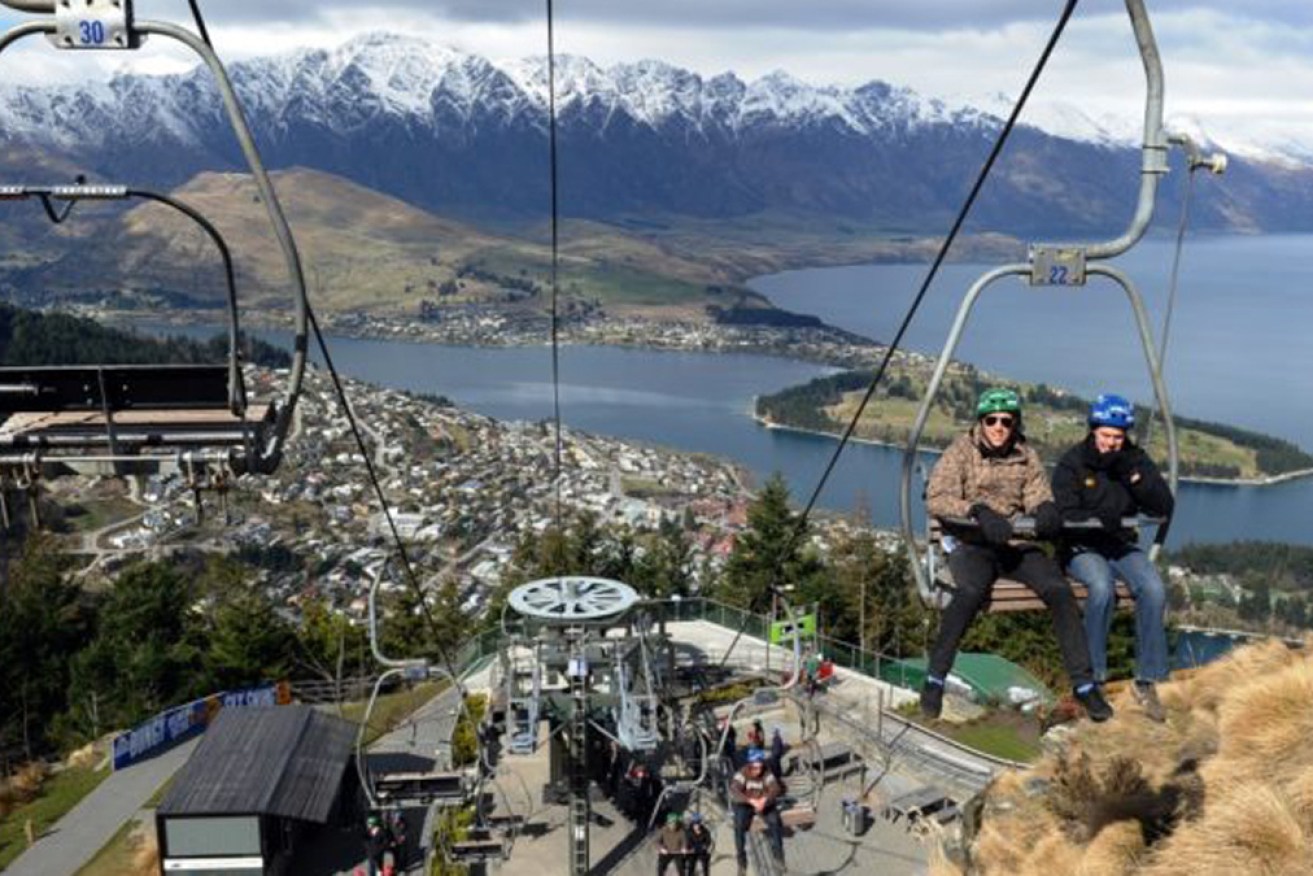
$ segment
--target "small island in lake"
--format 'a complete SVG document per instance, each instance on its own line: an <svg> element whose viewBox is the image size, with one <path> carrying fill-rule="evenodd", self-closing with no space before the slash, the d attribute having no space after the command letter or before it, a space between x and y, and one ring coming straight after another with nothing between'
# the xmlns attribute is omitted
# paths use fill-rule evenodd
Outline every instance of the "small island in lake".
<svg viewBox="0 0 1313 876"><path fill-rule="evenodd" d="M943 449L973 421L976 399L987 386L1004 385L1016 388L1023 400L1025 435L1047 463L1053 463L1062 452L1085 435L1089 400L1044 384L1026 384L986 375L970 364L954 363L944 378L920 443L924 449ZM1291 442L1237 427L1176 416L1181 475L1195 480L1268 483L1313 472L1313 456ZM839 435L851 420L872 378L869 370L853 370L813 380L757 399L754 416L765 425ZM860 420L853 437L872 442L903 446L929 382L929 369L922 364L896 361ZM1148 450L1159 461L1166 459L1166 434L1159 420L1149 430ZM1136 438L1142 441L1151 418L1151 410L1137 406Z"/></svg>

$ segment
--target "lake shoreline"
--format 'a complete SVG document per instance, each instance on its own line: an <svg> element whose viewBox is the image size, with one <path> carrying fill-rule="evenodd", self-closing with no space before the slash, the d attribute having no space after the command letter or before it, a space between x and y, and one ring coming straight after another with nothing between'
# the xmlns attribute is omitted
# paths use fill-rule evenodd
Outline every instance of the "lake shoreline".
<svg viewBox="0 0 1313 876"><path fill-rule="evenodd" d="M661 353L733 354L775 357L788 362L816 365L840 370L853 367L852 359L884 350L878 343L835 345L826 350L790 351L788 345L763 339L739 345L706 345L690 343L682 344L668 336L659 343L652 339L619 339L600 337L572 337L568 335L559 340L562 347L593 346ZM466 347L477 349L546 348L551 345L548 341L515 336L507 337L450 339L373 330L366 328L339 325L327 327L333 336L353 339L440 346L450 348ZM1201 476L1180 476L1180 482L1227 487L1271 486L1313 476L1313 467L1289 472L1257 478L1232 479ZM761 426L838 440L838 434L779 423L760 417L753 409L748 415ZM162 323L168 325L222 329L226 328L210 320L193 321L182 319ZM255 328L287 331L287 326L282 320L257 320ZM852 441L873 446L900 449L904 446L875 439L853 437ZM112 322L130 327L138 321L119 313ZM920 353L899 351L912 358L925 358ZM405 321L400 325L414 328L421 324ZM925 447L924 452L938 454L940 449ZM847 347L840 351L835 346Z"/></svg>
<svg viewBox="0 0 1313 876"><path fill-rule="evenodd" d="M1313 468L1309 468L1256 479L1229 479L1181 475L1178 480L1187 483L1228 487L1262 487L1278 485L1303 478L1313 477ZM836 441L840 439L840 434L779 423L762 416L751 410L748 415L759 425L768 429L828 438ZM904 450L904 445L880 440L853 436L849 440L856 443L898 450ZM938 456L943 454L943 449L926 446L917 451Z"/></svg>

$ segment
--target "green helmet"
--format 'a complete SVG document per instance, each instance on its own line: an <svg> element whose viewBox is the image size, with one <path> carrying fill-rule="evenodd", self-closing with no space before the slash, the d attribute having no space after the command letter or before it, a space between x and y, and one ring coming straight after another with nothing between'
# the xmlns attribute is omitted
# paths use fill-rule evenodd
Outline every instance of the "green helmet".
<svg viewBox="0 0 1313 876"><path fill-rule="evenodd" d="M1003 412L1019 414L1021 410L1020 398L1014 390L1003 388L992 388L987 390L980 396L976 409L977 417L982 417L992 413L999 413Z"/></svg>

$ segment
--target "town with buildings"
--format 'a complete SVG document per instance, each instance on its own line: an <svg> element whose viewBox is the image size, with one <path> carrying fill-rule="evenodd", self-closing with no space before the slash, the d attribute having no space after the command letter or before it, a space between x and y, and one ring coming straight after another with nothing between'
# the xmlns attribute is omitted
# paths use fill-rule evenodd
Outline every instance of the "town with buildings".
<svg viewBox="0 0 1313 876"><path fill-rule="evenodd" d="M155 556L186 549L234 553L259 570L269 594L295 620L297 604L309 591L355 621L365 619L369 584L381 574L385 591L403 586L392 564L397 554L388 523L327 375L312 367L304 387L286 457L274 476L243 475L230 485L222 502L212 489L195 493L180 475L151 477L119 498L115 516L94 532L74 535L106 574L137 556ZM445 401L346 380L346 390L401 540L429 590L454 579L466 614L477 618L496 588L522 534L545 532L556 521L555 430L551 422L504 422L453 407ZM690 570L695 582L721 568L745 522L751 493L746 474L729 462L566 429L561 436L560 512L567 521L587 512L601 525L621 525L638 532L656 530L664 522L682 527L691 545ZM73 479L48 482L54 501L86 501L110 484L88 485ZM822 516L814 535L821 549L851 523ZM247 379L257 395L274 393L279 374L252 370Z"/></svg>

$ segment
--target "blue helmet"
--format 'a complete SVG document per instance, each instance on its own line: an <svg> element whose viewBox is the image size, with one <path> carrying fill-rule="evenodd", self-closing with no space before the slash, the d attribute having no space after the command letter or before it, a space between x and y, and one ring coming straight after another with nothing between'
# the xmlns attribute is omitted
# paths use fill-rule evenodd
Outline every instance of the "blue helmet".
<svg viewBox="0 0 1313 876"><path fill-rule="evenodd" d="M1098 395L1091 407L1088 419L1089 426L1093 428L1102 427L1109 427L1127 430L1135 425L1134 409L1132 404L1122 396L1109 393Z"/></svg>
<svg viewBox="0 0 1313 876"><path fill-rule="evenodd" d="M754 747L748 749L746 755L746 762L749 764L759 764L765 762L765 753L759 748Z"/></svg>

